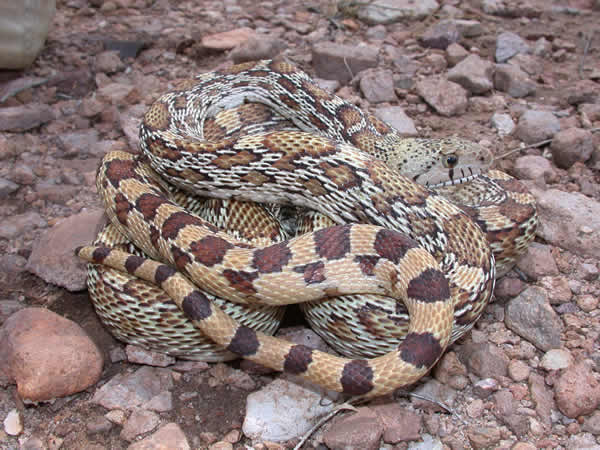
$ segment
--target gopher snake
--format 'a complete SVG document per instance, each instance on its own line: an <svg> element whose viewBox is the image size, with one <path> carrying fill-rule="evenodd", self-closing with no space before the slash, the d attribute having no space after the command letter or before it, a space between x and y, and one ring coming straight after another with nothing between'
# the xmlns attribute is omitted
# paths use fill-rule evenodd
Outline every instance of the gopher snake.
<svg viewBox="0 0 600 450"><path fill-rule="evenodd" d="M342 100L319 89L306 74L287 64L262 61L198 76L157 100L145 115L141 131L142 148L156 174L143 160L126 153L108 153L98 171L97 184L113 227L146 254L146 258L104 246L80 248L77 254L94 263L108 266L160 286L195 325L221 347L275 369L298 374L330 389L361 396L380 395L416 381L432 367L449 343L471 327L491 297L494 284L494 257L479 223L509 261L531 241L536 221L533 200L507 176L492 172L502 202L496 206L484 195L478 205L463 207L475 219L470 219L460 208L412 180L432 184L454 184L457 169L471 178L488 159L484 152L457 141L401 139L393 129ZM372 294L388 296L405 305L412 319L406 335L393 351L371 360L346 360L267 336L236 323L185 277L209 293L239 303L287 304L315 301L346 294ZM170 189L163 180L184 190L211 197L295 204L317 210L340 224L261 248L233 238L175 203ZM204 139L204 122L225 109L238 107L243 101L260 102L272 107L304 131L271 131L212 141ZM356 148L395 163L394 169ZM97 294L101 297L115 295L102 287ZM511 239L513 244L500 249L502 243ZM502 215L493 217L493 209Z"/></svg>

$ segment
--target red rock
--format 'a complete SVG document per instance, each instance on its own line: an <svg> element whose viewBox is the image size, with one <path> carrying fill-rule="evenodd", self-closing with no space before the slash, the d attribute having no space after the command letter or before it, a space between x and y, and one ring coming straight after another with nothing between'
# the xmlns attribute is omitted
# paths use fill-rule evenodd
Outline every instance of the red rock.
<svg viewBox="0 0 600 450"><path fill-rule="evenodd" d="M103 360L101 353L85 332L75 323L48 310L40 308L28 308L11 315L0 330L0 360L6 361L5 371L16 383L20 397L32 401L46 401L80 392L98 381L102 372Z"/></svg>
<svg viewBox="0 0 600 450"><path fill-rule="evenodd" d="M232 49L237 46L244 43L249 39L256 36L256 32L252 28L244 27L224 32L207 35L202 38L202 46L208 49L222 51Z"/></svg>
<svg viewBox="0 0 600 450"><path fill-rule="evenodd" d="M590 368L584 363L580 363L567 368L561 375L554 386L555 399L558 407L561 412L568 417L575 418L589 414L598 408L600 404L600 383Z"/></svg>
<svg viewBox="0 0 600 450"><path fill-rule="evenodd" d="M359 448L367 450L374 450L379 448L379 442L384 430L382 422L378 415L370 408L363 407L359 409L357 413L344 417L334 422L329 430L324 434L323 439L324 443L331 449L353 448Z"/></svg>

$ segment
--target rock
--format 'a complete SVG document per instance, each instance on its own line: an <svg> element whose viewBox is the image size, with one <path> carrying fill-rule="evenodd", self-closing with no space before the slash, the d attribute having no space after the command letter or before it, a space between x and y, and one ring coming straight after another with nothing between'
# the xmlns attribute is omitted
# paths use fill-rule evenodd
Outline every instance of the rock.
<svg viewBox="0 0 600 450"><path fill-rule="evenodd" d="M446 353L435 367L434 370L434 375L436 379L442 383L446 384L455 389L459 390L464 388L468 384L467 369L458 358L455 352L450 351Z"/></svg>
<svg viewBox="0 0 600 450"><path fill-rule="evenodd" d="M560 347L561 343L560 339L563 326L560 319L549 304L545 291L537 287L530 287L517 297L509 302L506 307L505 324L509 329L533 344L538 348L544 351Z"/></svg>
<svg viewBox="0 0 600 450"><path fill-rule="evenodd" d="M481 22L476 20L466 19L458 19L454 21L459 31L460 35L466 38L472 38L480 36L484 34L484 28Z"/></svg>
<svg viewBox="0 0 600 450"><path fill-rule="evenodd" d="M538 215L540 219L537 234L547 242L568 250L576 254L600 258L600 203L584 195L577 193L571 193L553 189L542 191L529 184L530 189L536 198Z"/></svg>
<svg viewBox="0 0 600 450"><path fill-rule="evenodd" d="M328 413L335 406L333 402L325 400L321 389L305 386L301 382L295 383L282 378L278 378L260 390L249 394L247 398L246 413L242 429L243 433L251 439L257 439L271 441L284 441L295 438L303 434L312 427L316 418Z"/></svg>
<svg viewBox="0 0 600 450"><path fill-rule="evenodd" d="M36 212L30 211L28 212L8 217L0 223L0 238L2 238L10 240L27 233L34 229L47 227L47 222Z"/></svg>
<svg viewBox="0 0 600 450"><path fill-rule="evenodd" d="M516 126L510 114L500 113L494 113L490 120L491 124L498 132L499 136L506 136L511 134L514 130Z"/></svg>
<svg viewBox="0 0 600 450"><path fill-rule="evenodd" d="M376 0L358 8L358 18L363 21L369 24L388 24L397 22L403 19L413 19L418 20L423 19L431 14L438 9L439 5L435 0L427 0L416 2L409 0Z"/></svg>
<svg viewBox="0 0 600 450"><path fill-rule="evenodd" d="M552 165L548 159L542 156L532 155L526 155L516 159L514 169L514 174L517 178L522 179L534 180L535 179L542 178L547 175L552 175L554 172Z"/></svg>
<svg viewBox="0 0 600 450"><path fill-rule="evenodd" d="M517 263L517 267L525 273L530 278L534 280L550 275L558 275L559 271L555 261L552 255L550 247L546 245L535 242L531 243L526 252Z"/></svg>
<svg viewBox="0 0 600 450"><path fill-rule="evenodd" d="M274 36L257 34L249 36L247 40L237 46L230 52L229 57L237 64L244 62L265 59L270 59L274 58L286 48L286 42Z"/></svg>
<svg viewBox="0 0 600 450"><path fill-rule="evenodd" d="M119 55L119 51L105 51L98 54L94 59L95 65L97 71L109 74L119 72L125 69L125 65L122 61Z"/></svg>
<svg viewBox="0 0 600 450"><path fill-rule="evenodd" d="M134 372L118 374L105 384L95 391L90 403L98 404L107 409L117 409L128 410L140 407L165 391L170 390L173 386L171 371L167 369L144 366Z"/></svg>
<svg viewBox="0 0 600 450"><path fill-rule="evenodd" d="M11 194L15 192L19 189L19 185L16 184L9 180L2 178L0 178L0 199L5 199Z"/></svg>
<svg viewBox="0 0 600 450"><path fill-rule="evenodd" d="M128 83L109 83L98 88L97 93L97 98L106 103L120 107L128 106L132 104L139 103L140 99L140 91L136 85Z"/></svg>
<svg viewBox="0 0 600 450"><path fill-rule="evenodd" d="M594 145L593 136L591 131L579 128L569 128L557 133L554 137L550 147L552 152L554 162L559 168L568 169L576 162L586 162L591 156L594 150Z"/></svg>
<svg viewBox="0 0 600 450"><path fill-rule="evenodd" d="M43 104L28 104L24 105L11 107L4 107L0 108L0 131L21 132L33 129L54 119L54 113L50 106Z"/></svg>
<svg viewBox="0 0 600 450"><path fill-rule="evenodd" d="M528 382L532 400L534 401L536 411L541 419L546 425L550 425L552 412L556 407L552 391L547 387L543 376L532 372L529 376Z"/></svg>
<svg viewBox="0 0 600 450"><path fill-rule="evenodd" d="M420 386L415 389L414 393L420 397L411 397L411 402L414 407L430 412L435 412L444 410L437 404L425 399L431 399L442 403L450 407L455 403L457 395L456 391L450 387L445 385L434 379L430 379Z"/></svg>
<svg viewBox="0 0 600 450"><path fill-rule="evenodd" d="M518 360L511 360L508 366L508 374L511 379L516 382L521 382L525 380L529 377L530 370L529 366L522 361Z"/></svg>
<svg viewBox="0 0 600 450"><path fill-rule="evenodd" d="M517 34L510 32L504 32L497 36L495 58L497 63L504 63L512 57L519 53L530 53L530 46L519 36Z"/></svg>
<svg viewBox="0 0 600 450"><path fill-rule="evenodd" d="M202 39L201 44L204 48L216 51L223 51L232 49L244 43L252 37L256 36L256 31L247 27L243 27L224 32L205 35Z"/></svg>
<svg viewBox="0 0 600 450"><path fill-rule="evenodd" d="M508 0L482 0L481 4L482 9L485 13L509 18L532 17L538 17L541 13L541 8L532 6L529 2L515 2Z"/></svg>
<svg viewBox="0 0 600 450"><path fill-rule="evenodd" d="M472 54L460 62L448 72L447 77L451 81L459 84L473 94L482 94L491 90L493 86L492 83L492 77L494 73L494 65L490 62L481 58L477 55Z"/></svg>
<svg viewBox="0 0 600 450"><path fill-rule="evenodd" d="M440 114L447 117L461 114L465 112L468 104L467 91L458 84L442 79L435 80L433 79L425 79L416 83L416 91L430 106Z"/></svg>
<svg viewBox="0 0 600 450"><path fill-rule="evenodd" d="M446 59L449 66L454 66L467 57L469 53L464 47L457 43L452 43L447 47L446 52Z"/></svg>
<svg viewBox="0 0 600 450"><path fill-rule="evenodd" d="M149 350L133 345L126 345L125 350L128 361L133 363L159 367L166 367L175 363L175 358L165 354Z"/></svg>
<svg viewBox="0 0 600 450"><path fill-rule="evenodd" d="M491 378L486 378L476 382L473 387L473 393L480 398L485 398L489 397L492 393L497 391L499 387L498 383L495 379Z"/></svg>
<svg viewBox="0 0 600 450"><path fill-rule="evenodd" d="M103 211L99 209L91 209L67 218L59 222L55 225L35 242L26 269L50 283L56 284L72 291L78 291L86 288L86 264L74 255L74 251L77 246L91 244L102 224Z"/></svg>
<svg viewBox="0 0 600 450"><path fill-rule="evenodd" d="M573 86L567 89L566 94L566 100L571 105L578 105L584 103L596 103L600 97L599 91L600 89L600 85L594 81L588 80L581 80L576 82Z"/></svg>
<svg viewBox="0 0 600 450"><path fill-rule="evenodd" d="M23 423L21 415L17 409L13 409L9 411L9 412L3 422L5 433L11 436L16 436L20 435L23 431Z"/></svg>
<svg viewBox="0 0 600 450"><path fill-rule="evenodd" d="M582 429L593 434L597 436L600 435L600 411L596 411L589 416L585 418Z"/></svg>
<svg viewBox="0 0 600 450"><path fill-rule="evenodd" d="M494 378L499 379L507 375L509 359L503 351L498 347L487 342L481 343L476 343L470 342L459 349L458 354L462 362L468 365L471 371L481 378ZM492 392L496 389L492 388Z"/></svg>
<svg viewBox="0 0 600 450"><path fill-rule="evenodd" d="M141 409L134 409L122 428L120 435L121 438L127 441L132 441L141 434L149 432L156 428L160 421L159 416L154 412Z"/></svg>
<svg viewBox="0 0 600 450"><path fill-rule="evenodd" d="M589 294L585 294L583 295L577 296L576 303L581 310L585 312L590 312L594 311L597 307L600 300L596 296Z"/></svg>
<svg viewBox="0 0 600 450"><path fill-rule="evenodd" d="M160 428L150 436L140 441L134 443L129 446L127 450L158 450L167 449L190 450L190 446L185 435L177 423L168 423Z"/></svg>
<svg viewBox="0 0 600 450"><path fill-rule="evenodd" d="M515 132L515 136L519 139L528 144L552 138L556 133L560 131L560 123L556 117L552 113L548 111L528 110L520 116Z"/></svg>
<svg viewBox="0 0 600 450"><path fill-rule="evenodd" d="M420 437L422 441L413 442L408 445L408 450L443 450L444 448L442 442L438 439L434 439L430 434L424 434Z"/></svg>
<svg viewBox="0 0 600 450"><path fill-rule="evenodd" d="M479 449L492 448L500 441L501 437L500 430L496 428L490 427L483 427L480 426L476 427L471 427L467 432L467 436L471 444L474 449Z"/></svg>
<svg viewBox="0 0 600 450"><path fill-rule="evenodd" d="M579 113L583 116L585 115L590 122L600 121L600 103L593 104L587 103L579 104L578 109Z"/></svg>
<svg viewBox="0 0 600 450"><path fill-rule="evenodd" d="M367 101L371 103L392 102L398 101L394 89L394 82L392 76L392 72L389 70L372 70L372 69L364 72L360 80L360 89Z"/></svg>
<svg viewBox="0 0 600 450"><path fill-rule="evenodd" d="M142 405L143 409L149 410L157 412L164 412L171 411L173 408L172 396L171 392L167 391L163 391Z"/></svg>
<svg viewBox="0 0 600 450"><path fill-rule="evenodd" d="M366 407L362 407L354 414L352 414L335 421L323 435L323 441L328 448L333 449L357 448L369 450L378 450L380 439L383 433L383 425L381 420L377 414L371 409Z"/></svg>
<svg viewBox="0 0 600 450"><path fill-rule="evenodd" d="M386 107L379 107L374 110L374 115L400 132L403 136L416 136L418 132L412 119L405 113L403 108L399 106L390 106Z"/></svg>
<svg viewBox="0 0 600 450"><path fill-rule="evenodd" d="M453 20L442 20L442 21L435 23L425 30L425 32L420 36L420 41L424 47L439 49L445 50L449 45L457 42L460 40L461 36L456 24Z"/></svg>
<svg viewBox="0 0 600 450"><path fill-rule="evenodd" d="M406 409L397 403L390 403L388 404L373 406L371 408L378 416L384 428L383 439L384 443L395 444L401 442L419 440L422 426L422 416Z"/></svg>
<svg viewBox="0 0 600 450"><path fill-rule="evenodd" d="M569 282L567 278L563 276L546 276L542 278L541 277L539 285L545 289L548 293L550 304L556 305L557 304L563 304L569 302L572 297L572 292L569 286Z"/></svg>
<svg viewBox="0 0 600 450"><path fill-rule="evenodd" d="M547 351L541 359L540 364L542 368L548 371L564 369L568 368L573 362L573 358L570 353L567 349L552 349Z"/></svg>
<svg viewBox="0 0 600 450"><path fill-rule="evenodd" d="M4 343L0 348L0 360L6 362L5 372L17 385L19 397L32 402L47 401L66 396L82 391L98 381L102 372L103 360L102 355L94 343L77 324L48 310L40 308L26 308L15 313L0 327L0 341Z"/></svg>
<svg viewBox="0 0 600 450"><path fill-rule="evenodd" d="M343 45L330 42L321 42L313 46L312 53L312 62L318 77L330 80L338 80L343 84L347 83L358 73L369 68L376 67L378 51L377 47L367 46L357 46Z"/></svg>
<svg viewBox="0 0 600 450"><path fill-rule="evenodd" d="M80 158L87 155L91 155L104 156L98 151L99 143L100 145L98 131L92 129L87 130L60 134L57 138L58 145L64 153L63 156L67 158Z"/></svg>
<svg viewBox="0 0 600 450"><path fill-rule="evenodd" d="M554 385L554 394L558 408L566 417L574 418L587 415L595 411L600 404L600 383L596 378L592 370L584 363L578 363L566 369L560 376Z"/></svg>
<svg viewBox="0 0 600 450"><path fill-rule="evenodd" d="M520 98L535 94L536 88L535 83L529 78L527 74L518 67L510 64L497 64L494 76L494 87L498 90L506 93L514 98Z"/></svg>

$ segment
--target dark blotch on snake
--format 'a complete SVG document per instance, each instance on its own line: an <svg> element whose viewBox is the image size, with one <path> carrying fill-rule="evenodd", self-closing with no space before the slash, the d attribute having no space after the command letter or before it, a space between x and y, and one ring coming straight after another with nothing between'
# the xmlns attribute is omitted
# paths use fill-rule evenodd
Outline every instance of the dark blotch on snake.
<svg viewBox="0 0 600 450"><path fill-rule="evenodd" d="M312 357L313 349L301 344L292 346L285 358L283 367L285 372L297 375L305 372L312 361Z"/></svg>
<svg viewBox="0 0 600 450"><path fill-rule="evenodd" d="M248 327L240 326L236 331L234 335L226 349L241 356L249 356L255 354L260 346L256 332Z"/></svg>
<svg viewBox="0 0 600 450"><path fill-rule="evenodd" d="M184 298L182 304L182 308L187 317L192 320L201 321L209 317L212 313L211 302L202 292L195 290Z"/></svg>
<svg viewBox="0 0 600 450"><path fill-rule="evenodd" d="M209 235L199 240L191 243L190 244L190 249L193 254L196 261L205 266L210 267L222 263L224 257L228 250L234 247L234 245L221 238L216 236Z"/></svg>
<svg viewBox="0 0 600 450"><path fill-rule="evenodd" d="M261 273L270 273L281 272L282 269L292 257L292 253L286 243L282 242L255 250L253 258L252 267L256 269Z"/></svg>
<svg viewBox="0 0 600 450"><path fill-rule="evenodd" d="M408 334L400 346L400 356L402 360L416 367L421 368L431 367L441 355L443 350L438 339L429 332L417 333L412 332Z"/></svg>
<svg viewBox="0 0 600 450"><path fill-rule="evenodd" d="M319 256L329 260L334 260L344 258L351 248L350 235L351 225L344 225L342 226L334 226L322 229L314 232L314 240L316 247L316 251Z"/></svg>
<svg viewBox="0 0 600 450"><path fill-rule="evenodd" d="M383 229L378 231L375 239L374 246L375 249L380 256L389 260L396 264L401 260L409 249L417 247L418 243L404 234L399 232L387 229Z"/></svg>
<svg viewBox="0 0 600 450"><path fill-rule="evenodd" d="M302 273L304 278L305 283L310 284L319 283L325 281L326 278L324 274L324 264L321 260L316 262L294 267L293 271L297 273Z"/></svg>
<svg viewBox="0 0 600 450"><path fill-rule="evenodd" d="M416 300L426 303L431 303L441 301L448 301L450 297L450 290L448 282L445 276L441 271L434 269L426 269L410 281L407 288L407 295Z"/></svg>
<svg viewBox="0 0 600 450"><path fill-rule="evenodd" d="M125 268L129 274L134 274L137 269L144 263L145 259L145 258L136 255L132 255L128 257L127 258L125 264Z"/></svg>
<svg viewBox="0 0 600 450"><path fill-rule="evenodd" d="M343 393L351 395L363 395L369 392L373 389L373 370L369 365L367 360L353 360L344 365L340 382L343 388Z"/></svg>
<svg viewBox="0 0 600 450"><path fill-rule="evenodd" d="M156 283L160 285L161 284L176 273L176 271L172 268L163 264L161 264L156 270L155 275L155 279Z"/></svg>
<svg viewBox="0 0 600 450"><path fill-rule="evenodd" d="M255 294L256 290L253 285L253 281L257 279L259 275L257 272L236 271L229 269L223 270L223 275L229 282L232 287L241 292L247 294Z"/></svg>
<svg viewBox="0 0 600 450"><path fill-rule="evenodd" d="M92 258L95 263L102 263L107 256L111 253L111 249L107 247L98 247L93 251L92 256Z"/></svg>

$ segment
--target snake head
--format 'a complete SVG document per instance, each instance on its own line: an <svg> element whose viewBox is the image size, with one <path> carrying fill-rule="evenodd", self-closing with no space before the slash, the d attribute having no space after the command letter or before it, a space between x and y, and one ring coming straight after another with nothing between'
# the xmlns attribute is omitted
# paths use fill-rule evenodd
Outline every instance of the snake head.
<svg viewBox="0 0 600 450"><path fill-rule="evenodd" d="M492 153L486 148L473 142L452 137L443 139L415 139L410 145L410 153L414 156L408 159L407 163L400 169L402 173L411 178L419 184L432 188L463 183L470 180L480 173L489 169L493 159Z"/></svg>

